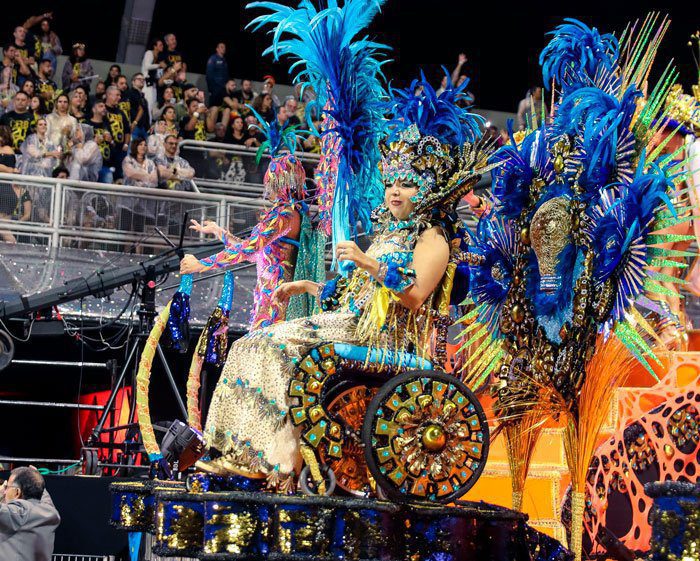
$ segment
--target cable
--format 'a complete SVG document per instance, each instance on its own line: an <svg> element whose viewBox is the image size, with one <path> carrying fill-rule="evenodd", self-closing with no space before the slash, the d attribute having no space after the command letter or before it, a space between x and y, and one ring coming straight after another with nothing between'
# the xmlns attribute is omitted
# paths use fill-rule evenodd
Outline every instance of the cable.
<svg viewBox="0 0 700 561"><path fill-rule="evenodd" d="M40 474L45 475L58 475L66 472L76 467L80 466L81 462L79 461L62 468L55 470L51 470L47 468L38 468L37 470Z"/></svg>
<svg viewBox="0 0 700 561"><path fill-rule="evenodd" d="M29 329L27 337L24 339L18 337L12 334L11 332L2 320L0 318L0 324L4 329L7 334L13 339L19 342L28 342L31 336L32 329L34 324L35 320L36 319L32 318Z"/></svg>

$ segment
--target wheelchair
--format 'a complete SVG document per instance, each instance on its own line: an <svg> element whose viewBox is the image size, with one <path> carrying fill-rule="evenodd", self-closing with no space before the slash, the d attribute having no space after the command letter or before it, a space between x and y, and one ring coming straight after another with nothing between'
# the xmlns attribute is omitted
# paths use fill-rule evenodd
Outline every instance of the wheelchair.
<svg viewBox="0 0 700 561"><path fill-rule="evenodd" d="M300 486L305 493L330 495L338 488L351 496L373 496L398 502L415 502L452 503L465 494L479 478L485 466L489 447L489 429L484 411L477 398L463 382L445 371L439 364L445 364L448 317L444 303L436 315L434 362L406 352L379 351L353 345L328 342L317 345L299 361L287 393L298 405L290 408L291 421L301 430L301 452L305 465L300 476ZM450 290L445 293L448 303Z"/></svg>

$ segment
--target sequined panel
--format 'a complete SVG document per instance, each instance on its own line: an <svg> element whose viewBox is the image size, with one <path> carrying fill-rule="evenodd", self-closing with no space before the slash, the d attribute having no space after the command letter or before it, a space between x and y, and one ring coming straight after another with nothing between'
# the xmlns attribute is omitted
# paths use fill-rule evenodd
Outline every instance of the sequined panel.
<svg viewBox="0 0 700 561"><path fill-rule="evenodd" d="M188 496L181 493L162 493L157 496L155 537L153 551L159 555L197 556L202 551L204 519L204 502L195 495Z"/></svg>

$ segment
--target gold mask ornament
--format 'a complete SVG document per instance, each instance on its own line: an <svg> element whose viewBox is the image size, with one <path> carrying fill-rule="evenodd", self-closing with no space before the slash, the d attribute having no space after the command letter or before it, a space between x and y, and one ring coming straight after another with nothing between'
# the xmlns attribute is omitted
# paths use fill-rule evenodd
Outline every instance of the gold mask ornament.
<svg viewBox="0 0 700 561"><path fill-rule="evenodd" d="M561 251L565 248L569 241L571 231L570 200L566 197L561 196L546 201L535 213L532 219L530 230L531 245L537 257L540 279L540 290L547 293L554 293L560 288L561 278L556 271Z"/></svg>

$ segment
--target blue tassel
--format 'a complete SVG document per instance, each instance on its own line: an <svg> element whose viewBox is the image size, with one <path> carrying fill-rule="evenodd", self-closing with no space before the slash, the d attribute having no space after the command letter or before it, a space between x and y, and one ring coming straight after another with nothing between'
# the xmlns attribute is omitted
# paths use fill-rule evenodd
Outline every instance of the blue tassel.
<svg viewBox="0 0 700 561"><path fill-rule="evenodd" d="M167 331L166 344L168 347L181 353L186 353L189 345L190 331L189 323L190 309L190 295L192 288L192 275L183 275L178 290L173 297L167 322Z"/></svg>

